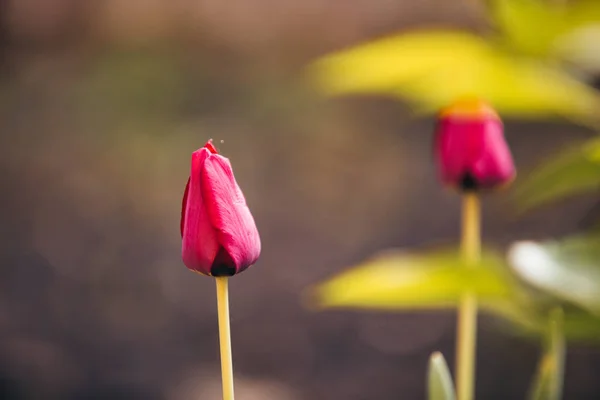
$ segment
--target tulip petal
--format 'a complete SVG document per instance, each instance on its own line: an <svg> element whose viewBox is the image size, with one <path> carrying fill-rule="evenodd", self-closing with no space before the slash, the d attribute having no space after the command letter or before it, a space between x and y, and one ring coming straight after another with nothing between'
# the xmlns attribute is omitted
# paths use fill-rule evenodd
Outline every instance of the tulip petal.
<svg viewBox="0 0 600 400"><path fill-rule="evenodd" d="M180 223L180 230L182 238L183 238L184 227L185 223L186 208L189 191L189 187L191 178L188 178L185 189L182 202L181 218Z"/></svg>
<svg viewBox="0 0 600 400"><path fill-rule="evenodd" d="M511 154L504 137L502 122L493 111L479 101L466 100L456 103L440 114L441 118L438 124L436 138L436 154L438 161L438 169L443 182L453 186L457 186L463 190L484 189L491 189L510 182L515 177L515 169Z"/></svg>
<svg viewBox="0 0 600 400"><path fill-rule="evenodd" d="M486 128L486 135L482 137L483 142L481 148L481 153L478 160L473 162L473 174L480 179L482 187L493 187L511 180L515 173L514 166L511 153L505 140L501 123L499 121L496 123L489 123Z"/></svg>
<svg viewBox="0 0 600 400"><path fill-rule="evenodd" d="M210 276L211 267L219 250L219 245L217 234L210 221L206 206L207 201L204 197L202 188L203 184L203 173L207 161L210 157L210 151L203 148L193 153L190 179L184 195L184 203L182 213L182 256L184 263L188 268Z"/></svg>
<svg viewBox="0 0 600 400"><path fill-rule="evenodd" d="M252 216L247 206L244 196L235 179L231 165L228 159L219 155L210 155L205 164L202 173L202 193L211 223L216 231L218 241L229 257L229 262L233 262L237 274L256 262L260 254L261 246L259 234Z"/></svg>

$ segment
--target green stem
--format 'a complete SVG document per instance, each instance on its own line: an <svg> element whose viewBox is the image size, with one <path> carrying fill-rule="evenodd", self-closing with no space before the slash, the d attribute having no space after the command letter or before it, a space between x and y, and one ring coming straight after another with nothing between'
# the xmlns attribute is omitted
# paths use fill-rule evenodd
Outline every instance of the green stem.
<svg viewBox="0 0 600 400"><path fill-rule="evenodd" d="M536 375L531 388L528 398L531 400L560 400L562 395L564 364L566 350L563 321L564 318L562 309L556 308L550 313L548 330L545 339L544 350L537 369Z"/></svg>
<svg viewBox="0 0 600 400"><path fill-rule="evenodd" d="M474 396L474 380L476 345L477 323L477 300L475 294L471 292L464 292L459 307L458 316L456 349L457 353L456 365L457 377L457 400L472 400ZM475 267L480 259L481 248L480 217L481 209L478 194L471 192L463 194L462 234L461 243L461 253L465 264L469 267Z"/></svg>
<svg viewBox="0 0 600 400"><path fill-rule="evenodd" d="M217 301L220 350L222 378L223 396L223 400L234 400L234 394L233 371L229 311L228 286L228 277L216 277Z"/></svg>
<svg viewBox="0 0 600 400"><path fill-rule="evenodd" d="M549 386L549 400L560 400L562 396L563 383L564 365L566 350L563 323L564 316L561 308L555 308L550 315L550 333L547 346L547 351L550 355L553 361L553 375L551 378Z"/></svg>

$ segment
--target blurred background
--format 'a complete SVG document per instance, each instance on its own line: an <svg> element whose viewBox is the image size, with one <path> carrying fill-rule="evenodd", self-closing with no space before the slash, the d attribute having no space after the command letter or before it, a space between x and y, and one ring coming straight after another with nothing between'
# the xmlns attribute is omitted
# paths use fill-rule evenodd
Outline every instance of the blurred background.
<svg viewBox="0 0 600 400"><path fill-rule="evenodd" d="M353 400L424 399L428 354L440 349L453 364L455 315L450 312L309 311L301 302L304 289L388 247L419 247L458 241L460 198L439 186L431 155L433 118L414 115L405 103L375 95L325 99L307 85L302 72L308 62L333 50L419 26L448 26L483 32L487 23L477 2L433 0L274 1L270 0L112 0L83 2L75 0L0 0L0 24L0 205L0 399L218 400L221 395L214 281L189 272L181 262L179 223L182 193L187 179L191 153L211 138L232 164L261 233L264 253L252 269L232 279L230 299L236 392L238 400ZM484 240L502 249L513 240L557 237L584 229L597 210L594 196L583 196L525 215L516 215L509 190L484 199ZM487 316L480 318L477 388L478 399L523 399L539 355L539 343L499 331ZM506 119L506 135L522 176L560 149L594 136L593 131L561 120L528 122ZM600 348L578 343L567 352L565 399L600 399Z"/></svg>

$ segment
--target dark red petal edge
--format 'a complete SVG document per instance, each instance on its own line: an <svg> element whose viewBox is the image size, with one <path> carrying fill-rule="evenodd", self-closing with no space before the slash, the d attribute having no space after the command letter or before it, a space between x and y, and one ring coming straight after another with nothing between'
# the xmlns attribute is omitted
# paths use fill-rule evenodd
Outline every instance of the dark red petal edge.
<svg viewBox="0 0 600 400"><path fill-rule="evenodd" d="M186 212L186 207L188 196L190 182L191 178L188 178L183 197L182 204L181 216L180 227L181 236L183 237L184 228Z"/></svg>
<svg viewBox="0 0 600 400"><path fill-rule="evenodd" d="M216 148L214 146L212 142L212 139L211 139L205 144L204 148L205 148L210 151L210 152L214 154L218 154L218 152Z"/></svg>

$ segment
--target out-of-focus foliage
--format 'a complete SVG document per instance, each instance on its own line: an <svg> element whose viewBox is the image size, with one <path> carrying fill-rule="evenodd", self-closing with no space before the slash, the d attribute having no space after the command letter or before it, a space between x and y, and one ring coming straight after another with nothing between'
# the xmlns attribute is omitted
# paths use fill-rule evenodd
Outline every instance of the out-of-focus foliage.
<svg viewBox="0 0 600 400"><path fill-rule="evenodd" d="M600 140L594 139L584 144L567 150L561 154L542 164L518 184L516 193L517 201L523 209L528 209L577 194L600 189Z"/></svg>
<svg viewBox="0 0 600 400"><path fill-rule="evenodd" d="M429 359L428 372L428 400L455 400L455 392L453 383L449 369L444 356L439 352L434 352Z"/></svg>
<svg viewBox="0 0 600 400"><path fill-rule="evenodd" d="M534 287L559 299L570 302L600 317L600 257L600 237L587 237L568 239L563 242L552 242L541 244L530 242L521 242L514 244L509 252L509 262L515 272L528 283Z"/></svg>
<svg viewBox="0 0 600 400"><path fill-rule="evenodd" d="M562 395L564 365L566 352L563 331L563 312L559 307L550 313L548 330L544 346L544 351L538 365L535 377L530 390L529 397L530 400L559 400Z"/></svg>
<svg viewBox="0 0 600 400"><path fill-rule="evenodd" d="M594 90L553 66L533 60L513 57L478 36L459 31L423 31L379 40L324 57L312 65L312 72L319 87L325 92L333 95L349 93L383 93L401 97L416 105L422 112L432 112L462 96L473 96L484 98L502 113L524 117L544 117L557 114L583 122L589 122L600 105L600 99Z"/></svg>
<svg viewBox="0 0 600 400"><path fill-rule="evenodd" d="M477 96L488 101L503 114L527 118L544 118L557 115L585 124L595 125L598 121L596 111L600 105L598 93L555 63L548 62L549 58L558 57L565 45L565 35L600 22L600 16L594 18L597 6L582 17L580 8L565 11L541 2L513 0L491 2L491 14L502 31L495 37L484 38L470 33L453 30L423 30L380 39L322 57L311 66L309 73L318 88L328 95L355 93L376 93L396 96L408 101L422 112L433 112L459 97L466 96ZM577 54L565 54L573 59Z"/></svg>
<svg viewBox="0 0 600 400"><path fill-rule="evenodd" d="M314 289L314 299L318 307L328 308L333 307L371 308L388 309L408 309L419 308L423 309L456 307L464 290L474 291L482 303L497 303L515 296L514 287L509 281L509 276L502 268L501 260L491 252L485 254L482 264L486 268L473 268L463 267L457 252L450 250L439 250L425 254L412 254L399 251L392 251L381 254L350 270L342 273Z"/></svg>
<svg viewBox="0 0 600 400"><path fill-rule="evenodd" d="M532 0L488 0L488 9L490 16L499 30L498 40L506 46L522 53L535 56L544 57L552 53L553 46L559 36L563 33L565 24L565 7L555 5L548 1Z"/></svg>
<svg viewBox="0 0 600 400"><path fill-rule="evenodd" d="M493 251L487 250L483 252L482 259L477 268L471 268L465 265L456 251L443 249L419 254L397 251L386 252L332 278L313 289L311 295L318 308L343 308L397 310L456 308L464 291L476 292L480 307L494 314L514 322L517 326L525 328L529 332L538 332L543 330L543 319L533 313L530 300L506 267L502 258Z"/></svg>
<svg viewBox="0 0 600 400"><path fill-rule="evenodd" d="M488 0L488 6L489 14L499 30L498 40L505 46L523 54L543 58L554 59L573 64L586 71L597 72L600 68L600 2L593 0L559 2L536 0Z"/></svg>
<svg viewBox="0 0 600 400"><path fill-rule="evenodd" d="M419 254L391 251L376 257L317 286L312 293L318 307L393 310L454 308L465 290L476 292L481 309L510 322L518 331L529 335L544 335L547 330L547 313L556 306L564 306L564 332L569 339L597 341L600 337L600 271L598 257L600 239L583 237L533 246L535 251L515 245L506 259L489 250L484 251L481 263L475 268L466 268L455 251L440 250Z"/></svg>

